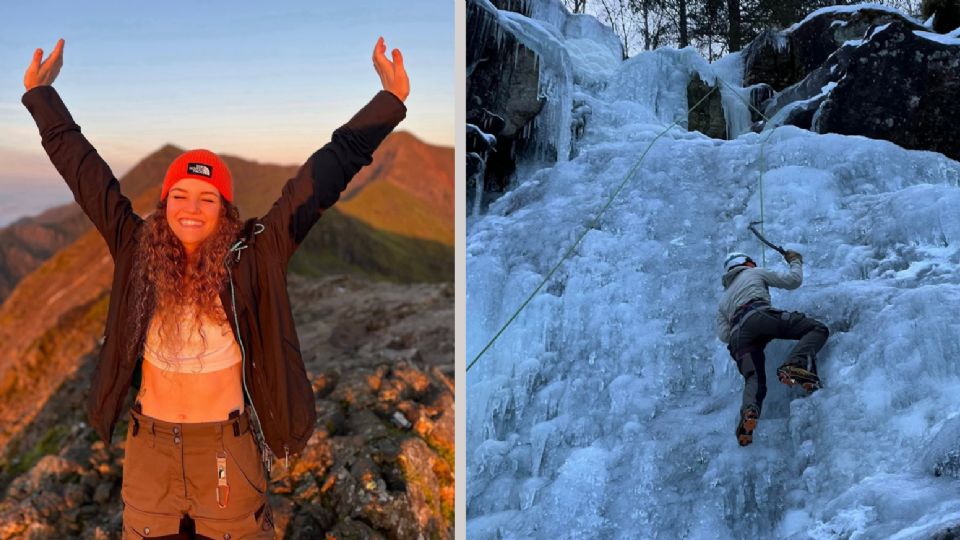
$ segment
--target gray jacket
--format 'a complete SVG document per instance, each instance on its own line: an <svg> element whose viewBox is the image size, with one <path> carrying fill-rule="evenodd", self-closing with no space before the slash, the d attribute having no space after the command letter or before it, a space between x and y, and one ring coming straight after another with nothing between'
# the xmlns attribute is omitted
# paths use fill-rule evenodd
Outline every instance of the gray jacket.
<svg viewBox="0 0 960 540"><path fill-rule="evenodd" d="M717 336L723 343L728 343L731 331L731 321L738 307L752 300L764 300L770 304L769 286L786 289L795 289L801 285L803 276L802 263L798 260L794 260L790 265L789 271L784 273L777 272L763 268L752 268L745 266L734 267L723 276L722 280L724 291L720 301L717 317Z"/></svg>

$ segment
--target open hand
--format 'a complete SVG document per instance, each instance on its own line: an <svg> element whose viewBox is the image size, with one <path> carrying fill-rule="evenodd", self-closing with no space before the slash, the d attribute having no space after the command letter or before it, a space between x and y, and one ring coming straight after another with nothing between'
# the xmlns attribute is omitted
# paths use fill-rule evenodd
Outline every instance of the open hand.
<svg viewBox="0 0 960 540"><path fill-rule="evenodd" d="M375 46L373 53L373 64L381 80L384 89L392 93L404 102L410 91L408 77L404 67L402 55L398 49L393 49L392 54L393 62L391 62L385 57L386 46L382 37L380 37Z"/></svg>
<svg viewBox="0 0 960 540"><path fill-rule="evenodd" d="M25 87L28 91L37 86L47 85L51 85L58 75L63 63L63 52L64 40L60 39L55 48L45 61L41 62L43 54L43 50L38 48L34 53L32 61L24 76L24 83Z"/></svg>

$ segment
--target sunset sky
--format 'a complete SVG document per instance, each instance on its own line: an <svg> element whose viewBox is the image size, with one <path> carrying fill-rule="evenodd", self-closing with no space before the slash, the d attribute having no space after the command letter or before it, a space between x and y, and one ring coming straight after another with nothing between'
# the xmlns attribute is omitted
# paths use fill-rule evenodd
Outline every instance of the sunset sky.
<svg viewBox="0 0 960 540"><path fill-rule="evenodd" d="M0 227L19 216L73 199L43 151L35 124L20 101L24 92L23 75L35 48L43 48L45 58L61 36L66 40L63 68L54 85L84 132L119 177L141 158L167 143L189 148L201 147L262 162L299 163L329 140L331 132L365 104L382 87L370 59L376 39L382 34L388 47L402 50L411 82L407 119L399 127L432 144L454 145L454 3L442 0L394 2L385 1L263 2L189 2L177 0L153 3L109 2L5 2L0 5Z"/></svg>

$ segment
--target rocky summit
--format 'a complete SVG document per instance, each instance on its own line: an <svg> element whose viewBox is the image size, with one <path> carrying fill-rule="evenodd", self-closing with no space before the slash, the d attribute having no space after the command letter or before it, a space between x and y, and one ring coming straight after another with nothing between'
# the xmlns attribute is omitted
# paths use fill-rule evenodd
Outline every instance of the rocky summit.
<svg viewBox="0 0 960 540"><path fill-rule="evenodd" d="M450 284L404 285L373 282L345 276L311 279L291 275L288 283L308 374L313 384L318 420L315 432L303 454L291 459L286 469L282 458L274 463L269 485L277 538L412 538L453 538L454 490L453 288ZM96 354L88 355L77 372L60 387L29 427L8 445L0 470L0 539L31 538L119 539L121 535L122 509L120 494L126 422L118 424L111 446L98 439L82 415L86 384Z"/></svg>

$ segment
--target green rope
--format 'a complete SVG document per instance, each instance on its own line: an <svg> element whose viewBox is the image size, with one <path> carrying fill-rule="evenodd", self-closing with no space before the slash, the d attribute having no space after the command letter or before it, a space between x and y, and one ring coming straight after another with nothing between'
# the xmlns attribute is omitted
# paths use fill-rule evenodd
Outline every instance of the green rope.
<svg viewBox="0 0 960 540"><path fill-rule="evenodd" d="M759 157L760 167L760 174L758 180L758 191L760 199L760 232L765 235L764 227L765 219L763 185L763 178L766 171L765 148L767 142L773 133L774 129L770 129L767 135L763 140L760 147ZM767 131L770 119L748 101L741 96L736 90L725 81L718 77L717 80L729 88L733 94L739 98L747 107L755 112L763 118L765 122L764 128L760 132ZM760 241L762 260L762 265L766 266L765 256L766 246Z"/></svg>
<svg viewBox="0 0 960 540"><path fill-rule="evenodd" d="M761 145L760 152L760 163L761 169L758 181L759 186L758 190L760 199L760 228L761 234L765 235L764 227L765 223L764 203L763 184L763 177L766 169L765 156L764 152L766 140L771 136L768 134ZM765 256L766 246L763 242L760 241L762 258L762 266L766 266Z"/></svg>
<svg viewBox="0 0 960 540"><path fill-rule="evenodd" d="M548 281L560 266L573 252L588 232L598 223L600 218L610 205L638 168L653 144L680 121L674 121L658 134L650 143L600 211L561 258L551 269L541 282L468 365L465 371L469 371L473 366L516 318ZM759 156L760 168L760 174L758 180L758 191L760 199L760 231L764 234L765 213L763 187L763 177L766 171L765 147L774 130L770 129L768 133L761 143ZM761 133L769 127L769 118L740 95L738 91L721 78L715 78L726 86L739 99L750 109L754 111L764 119L765 125ZM718 87L712 87L707 94L687 110L687 116L704 102ZM765 255L766 246L761 242L762 265L766 266Z"/></svg>
<svg viewBox="0 0 960 540"><path fill-rule="evenodd" d="M465 371L469 371L473 366L494 343L506 329L519 315L522 311L549 280L560 266L573 252L588 232L595 227L604 213L634 174L655 142L680 122L679 120L673 122L660 132L649 144L640 157L608 199L606 203L586 228L580 234L576 240L547 274L540 283L497 332L467 366ZM715 86L696 103L687 110L687 116L702 103L719 87Z"/></svg>

